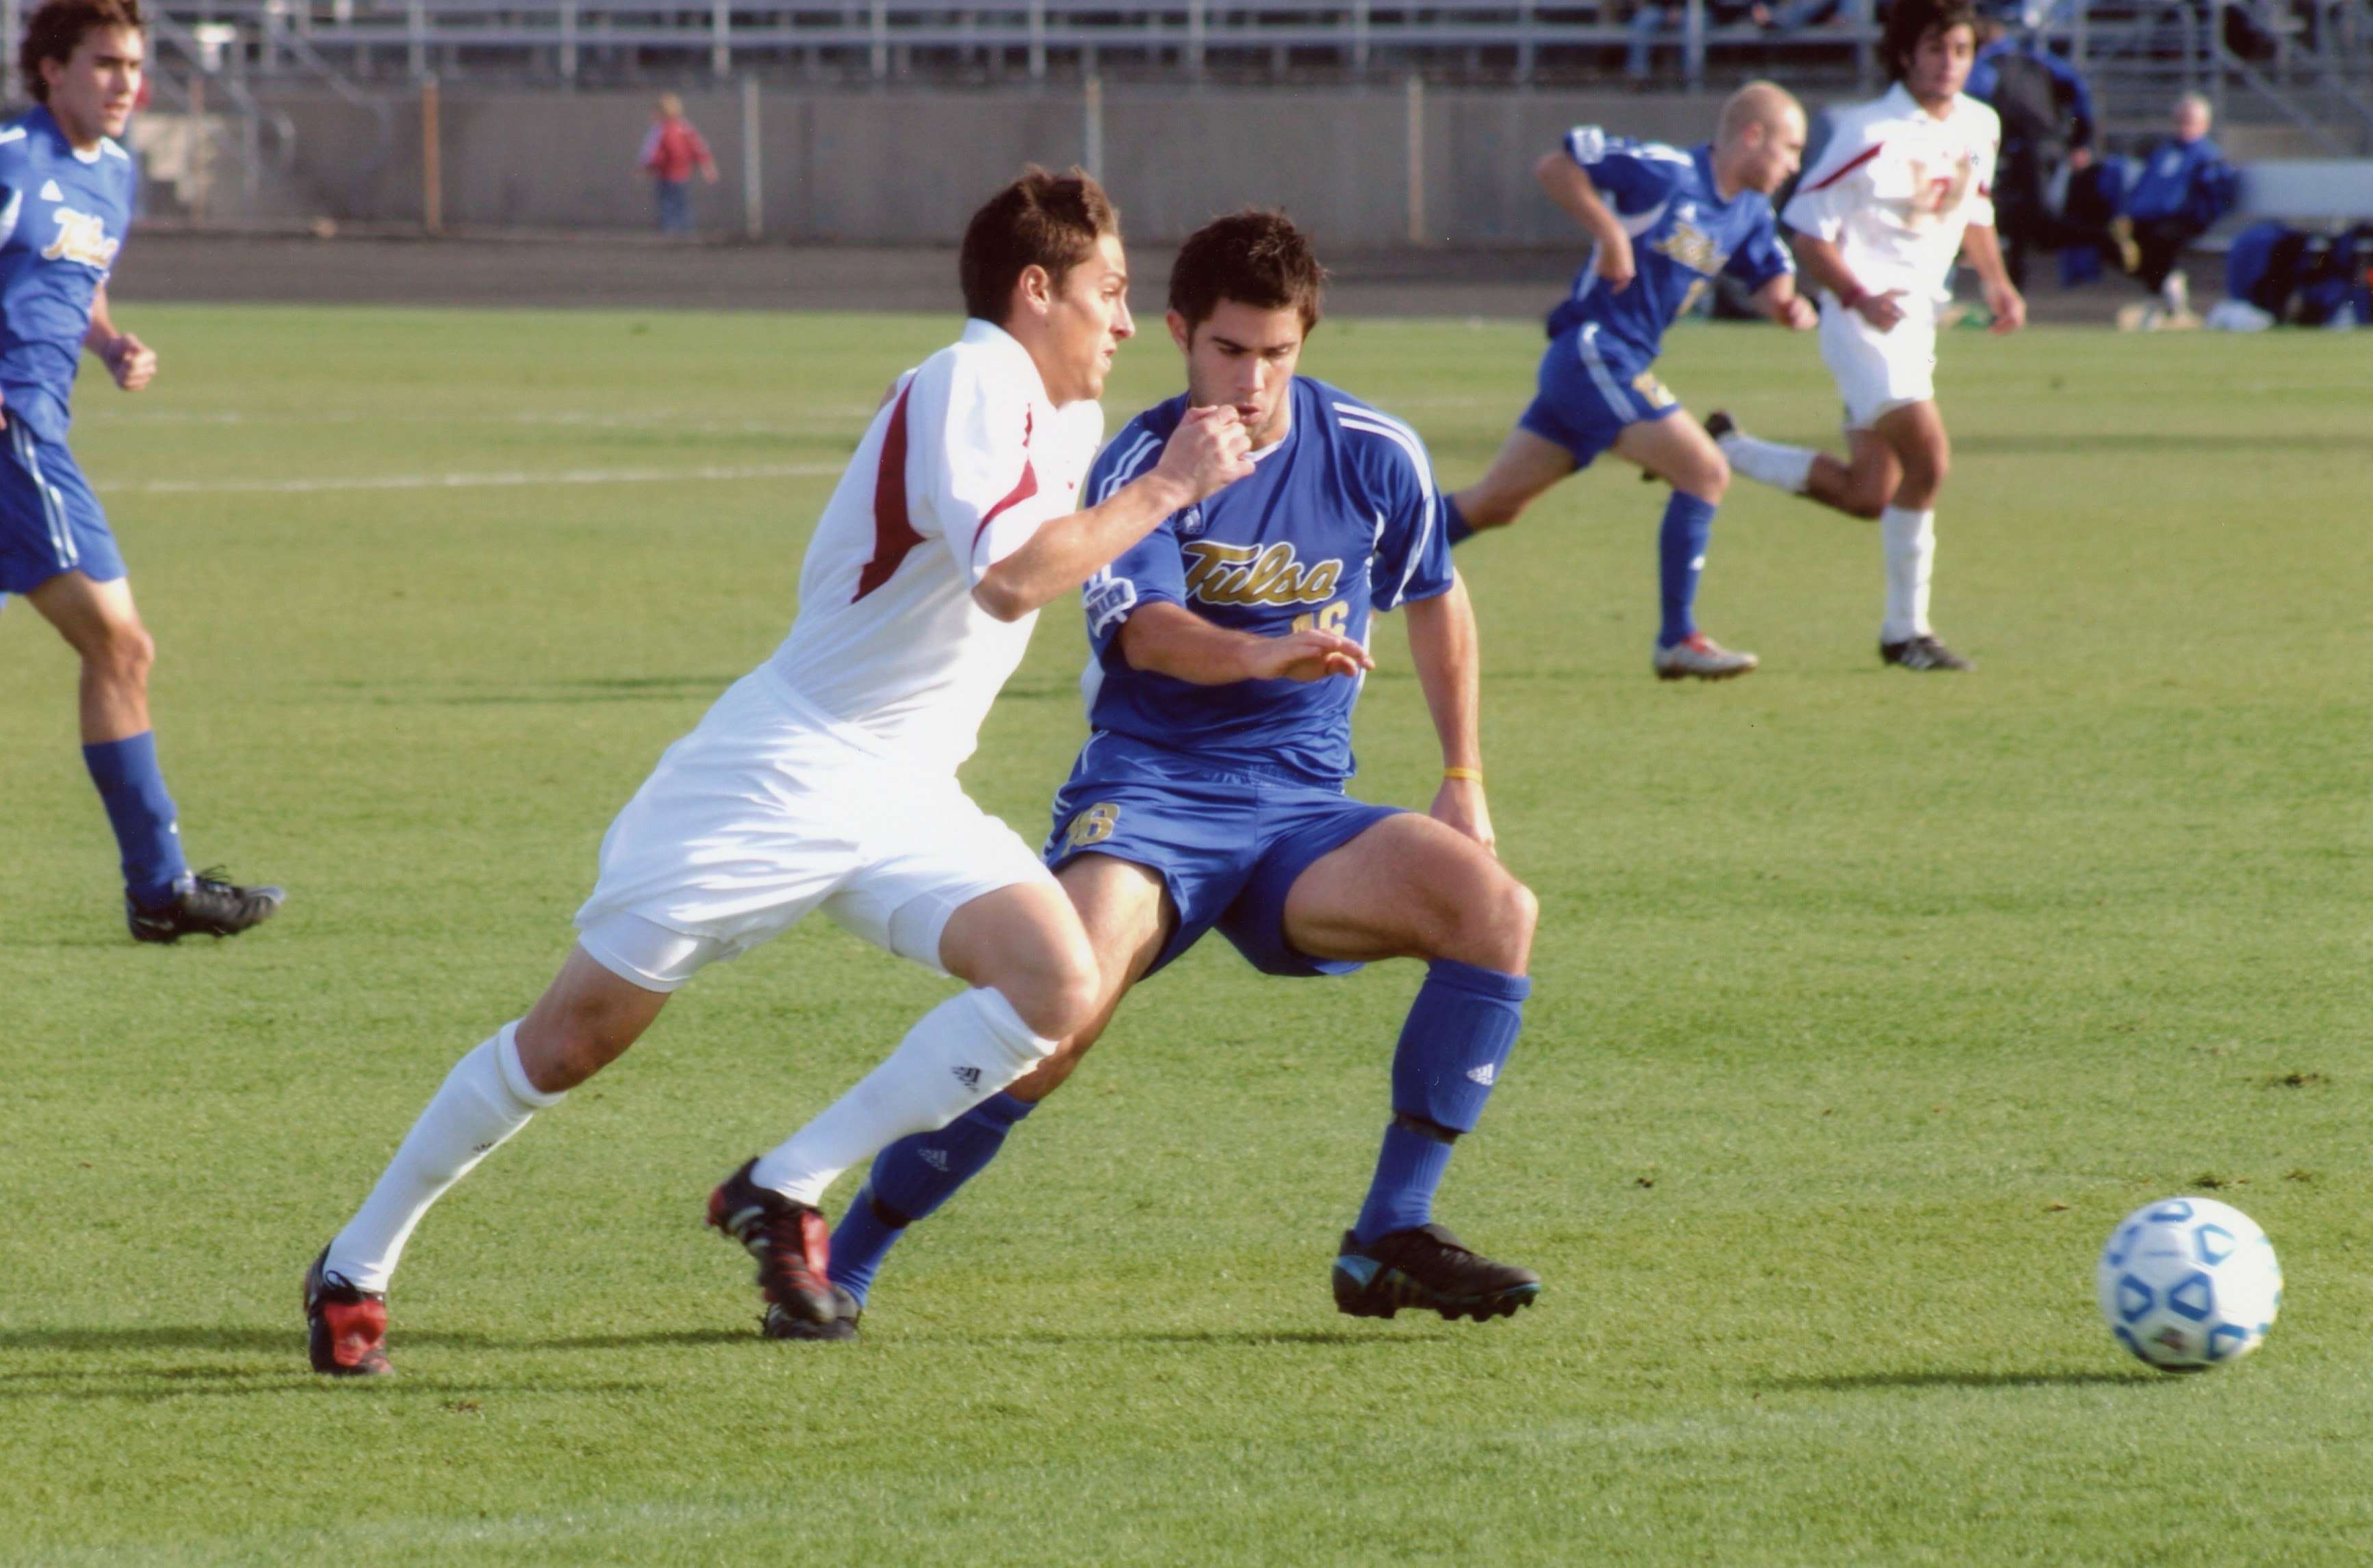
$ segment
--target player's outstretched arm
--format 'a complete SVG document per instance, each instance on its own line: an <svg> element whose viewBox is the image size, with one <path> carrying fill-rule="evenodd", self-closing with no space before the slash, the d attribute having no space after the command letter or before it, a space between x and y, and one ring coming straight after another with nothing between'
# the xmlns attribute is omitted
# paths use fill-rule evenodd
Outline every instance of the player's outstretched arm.
<svg viewBox="0 0 2373 1568"><path fill-rule="evenodd" d="M153 380L158 360L155 352L131 333L118 333L112 323L104 285L95 290L89 325L84 337L84 346L101 359L121 389L129 392L140 391Z"/></svg>
<svg viewBox="0 0 2373 1568"><path fill-rule="evenodd" d="M1496 853L1495 836L1484 794L1479 739L1479 637L1464 579L1455 575L1451 588L1442 594L1406 604L1407 630L1414 668L1440 741L1445 774L1429 813Z"/></svg>
<svg viewBox="0 0 2373 1568"><path fill-rule="evenodd" d="M1535 166L1536 179L1553 201L1577 221L1598 245L1597 272L1611 292L1621 293L1637 273L1629 235L1614 213L1605 205L1589 175L1562 150L1545 155Z"/></svg>
<svg viewBox="0 0 2373 1568"><path fill-rule="evenodd" d="M2025 300L2008 276L1994 228L1972 225L1964 230L1963 251L1979 275L1983 297L1994 318L1992 332L1998 335L2018 331L2026 322Z"/></svg>
<svg viewBox="0 0 2373 1568"><path fill-rule="evenodd" d="M979 606L999 621L1012 622L1080 588L1086 579L1141 540L1166 518L1255 471L1248 456L1249 439L1233 405L1190 410L1170 439L1157 465L1096 506L1041 524L1026 544L989 568L971 591Z"/></svg>
<svg viewBox="0 0 2373 1568"><path fill-rule="evenodd" d="M1885 333L1903 319L1904 312L1897 302L1903 291L1896 288L1874 295L1865 290L1843 260L1839 244L1800 230L1791 230L1790 247L1804 273L1837 297L1842 306L1861 315L1876 329Z"/></svg>
<svg viewBox="0 0 2373 1568"><path fill-rule="evenodd" d="M1374 668L1374 660L1362 645L1339 634L1317 629L1296 630L1283 637L1266 637L1222 627L1177 603L1153 601L1133 611L1117 636L1120 651L1131 669L1165 674L1195 685L1218 685L1259 679L1282 679L1309 683L1333 676L1353 676Z"/></svg>

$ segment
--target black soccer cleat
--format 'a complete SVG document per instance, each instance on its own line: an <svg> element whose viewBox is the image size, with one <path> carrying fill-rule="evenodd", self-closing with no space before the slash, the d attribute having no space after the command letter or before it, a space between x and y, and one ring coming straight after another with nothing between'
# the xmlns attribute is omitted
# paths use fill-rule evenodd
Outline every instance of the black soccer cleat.
<svg viewBox="0 0 2373 1568"><path fill-rule="evenodd" d="M1881 643L1879 650L1884 662L1917 672L1938 671L1970 672L1974 670L1973 662L1949 649L1932 634L1922 634L1904 641Z"/></svg>
<svg viewBox="0 0 2373 1568"><path fill-rule="evenodd" d="M757 1261L756 1281L767 1304L764 1332L767 1338L849 1338L855 1334L855 1316L848 1316L846 1333L797 1332L793 1329L829 1330L839 1321L842 1296L828 1281L829 1228L821 1211L757 1186L750 1177L756 1162L754 1157L718 1188L709 1199L707 1223L742 1245Z"/></svg>
<svg viewBox="0 0 2373 1568"><path fill-rule="evenodd" d="M1708 436L1718 443L1725 438L1737 433L1737 428L1735 422L1726 411L1716 409L1708 414L1703 421L1703 427Z"/></svg>
<svg viewBox="0 0 2373 1568"><path fill-rule="evenodd" d="M278 886L241 887L224 881L219 867L185 874L177 884L171 901L158 908L145 908L126 894L126 921L135 941L171 944L186 934L204 934L218 938L237 934L267 920L285 903L286 892Z"/></svg>
<svg viewBox="0 0 2373 1568"><path fill-rule="evenodd" d="M309 1332L309 1352L313 1371L325 1375L344 1377L389 1376L393 1373L384 1348L387 1316L385 1293L364 1291L339 1275L325 1273L327 1246L305 1274L303 1297Z"/></svg>
<svg viewBox="0 0 2373 1568"><path fill-rule="evenodd" d="M772 1340L854 1340L859 1338L863 1307L844 1287L832 1286L834 1304L832 1317L822 1323L812 1322L794 1316L770 1303L763 1325L763 1337Z"/></svg>
<svg viewBox="0 0 2373 1568"><path fill-rule="evenodd" d="M1401 1307L1435 1310L1446 1320L1471 1317L1478 1322L1511 1315L1537 1297L1542 1281L1531 1270L1490 1260L1474 1253L1441 1224L1429 1224L1390 1234L1362 1247L1348 1230L1333 1270L1333 1289L1338 1311L1349 1316L1392 1318Z"/></svg>

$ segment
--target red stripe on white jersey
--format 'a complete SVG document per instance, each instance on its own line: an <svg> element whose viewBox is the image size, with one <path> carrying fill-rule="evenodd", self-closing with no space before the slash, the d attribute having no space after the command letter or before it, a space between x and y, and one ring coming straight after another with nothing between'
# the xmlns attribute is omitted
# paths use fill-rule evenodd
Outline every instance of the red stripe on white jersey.
<svg viewBox="0 0 2373 1568"><path fill-rule="evenodd" d="M1833 185L1856 169L1875 158L1886 145L1882 142L1866 149L1816 183L1804 188L1803 194L1819 191Z"/></svg>
<svg viewBox="0 0 2373 1568"><path fill-rule="evenodd" d="M980 540L993 521L1005 510L1036 495L1038 488L1034 464L1028 454L1029 444L1034 432L1035 414L1025 410L1024 449L1025 454L1024 469L1014 488L990 509L984 516L974 535L972 545L976 551Z"/></svg>
<svg viewBox="0 0 2373 1568"><path fill-rule="evenodd" d="M874 509L876 544L874 556L863 568L852 603L860 600L887 582L910 551L923 540L911 525L906 484L907 410L911 382L900 391L885 433L877 474Z"/></svg>

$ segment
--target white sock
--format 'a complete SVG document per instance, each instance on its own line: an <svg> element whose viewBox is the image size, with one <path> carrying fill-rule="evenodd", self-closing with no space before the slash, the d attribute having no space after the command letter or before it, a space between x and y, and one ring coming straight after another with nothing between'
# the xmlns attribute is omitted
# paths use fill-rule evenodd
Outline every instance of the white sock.
<svg viewBox="0 0 2373 1568"><path fill-rule="evenodd" d="M1887 563L1887 609L1881 637L1886 643L1903 642L1933 631L1927 616L1935 548L1934 510L1915 511L1891 505L1883 509L1879 520Z"/></svg>
<svg viewBox="0 0 2373 1568"><path fill-rule="evenodd" d="M802 1203L816 1205L836 1176L901 1137L939 1129L1020 1078L1053 1050L1057 1043L1035 1036L999 992L984 987L965 991L936 1007L915 1025L887 1059L793 1137L758 1160L751 1176L754 1184Z"/></svg>
<svg viewBox="0 0 2373 1568"><path fill-rule="evenodd" d="M1736 473L1794 494L1805 493L1817 453L1814 450L1768 441L1735 431L1724 437L1717 443Z"/></svg>
<svg viewBox="0 0 2373 1568"><path fill-rule="evenodd" d="M565 1095L534 1090L519 1058L514 1021L460 1059L415 1124L360 1210L331 1245L324 1269L364 1290L385 1291L412 1232L432 1204L489 1153L526 1125L535 1111L558 1103Z"/></svg>

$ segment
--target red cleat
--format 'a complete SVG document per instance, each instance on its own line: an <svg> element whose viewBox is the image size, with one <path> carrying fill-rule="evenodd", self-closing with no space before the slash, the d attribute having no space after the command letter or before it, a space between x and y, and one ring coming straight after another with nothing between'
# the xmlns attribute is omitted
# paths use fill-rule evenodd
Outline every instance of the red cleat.
<svg viewBox="0 0 2373 1568"><path fill-rule="evenodd" d="M342 1276L325 1273L327 1246L308 1270L304 1283L304 1302L309 1328L309 1351L313 1370L324 1375L356 1377L392 1375L384 1346L387 1318L385 1293L358 1289Z"/></svg>
<svg viewBox="0 0 2373 1568"><path fill-rule="evenodd" d="M830 1326L841 1319L840 1305L828 1277L829 1228L821 1211L757 1186L751 1178L754 1157L715 1190L709 1200L707 1223L741 1244L757 1260L756 1281L768 1305L764 1328L767 1338L838 1337L803 1331L803 1326Z"/></svg>

